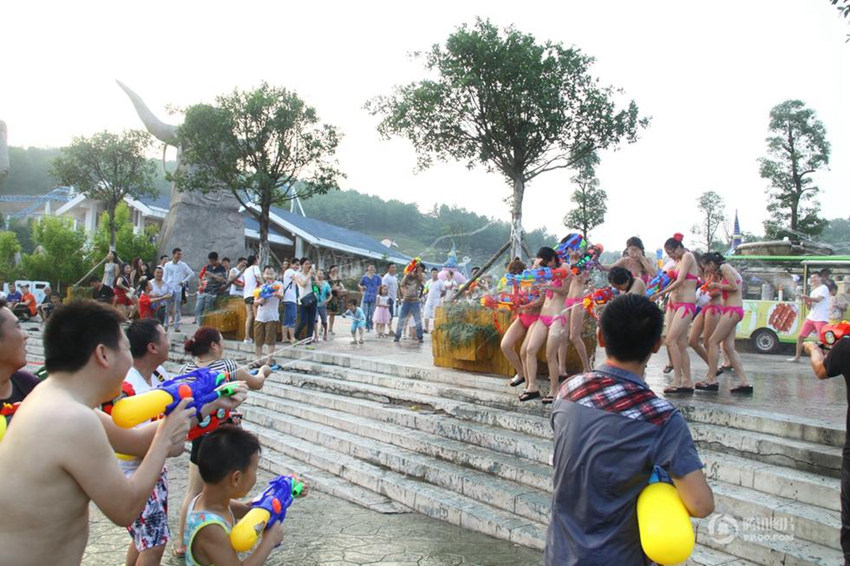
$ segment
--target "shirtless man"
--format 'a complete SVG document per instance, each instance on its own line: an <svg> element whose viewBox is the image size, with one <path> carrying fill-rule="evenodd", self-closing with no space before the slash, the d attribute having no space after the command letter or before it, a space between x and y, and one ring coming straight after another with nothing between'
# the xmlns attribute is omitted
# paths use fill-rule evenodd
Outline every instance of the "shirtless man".
<svg viewBox="0 0 850 566"><path fill-rule="evenodd" d="M90 301L78 301L57 309L45 326L45 364L50 378L32 391L22 404L0 445L0 506L0 545L6 563L21 565L60 564L79 564L88 540L89 501L94 501L107 517L117 524L128 526L138 517L159 476L168 452L185 440L193 411L185 409L185 399L170 416L159 423L149 450L135 475L127 480L122 473L94 407L117 396L132 361L127 340L120 327L121 316L111 307Z"/></svg>

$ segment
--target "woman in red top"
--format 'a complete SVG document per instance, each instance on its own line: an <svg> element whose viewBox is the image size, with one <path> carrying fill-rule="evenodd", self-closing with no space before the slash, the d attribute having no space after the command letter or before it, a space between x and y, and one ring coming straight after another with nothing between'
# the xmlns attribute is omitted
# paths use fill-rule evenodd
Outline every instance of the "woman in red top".
<svg viewBox="0 0 850 566"><path fill-rule="evenodd" d="M129 316L132 309L128 308L135 305L131 278L132 266L128 263L123 265L122 271L115 280L114 285L115 294L113 300L113 305L117 307L125 316Z"/></svg>

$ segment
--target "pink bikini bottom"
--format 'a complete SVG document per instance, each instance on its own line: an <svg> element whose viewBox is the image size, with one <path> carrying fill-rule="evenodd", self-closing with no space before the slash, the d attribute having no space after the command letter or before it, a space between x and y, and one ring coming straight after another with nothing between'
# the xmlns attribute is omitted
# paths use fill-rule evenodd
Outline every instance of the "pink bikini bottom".
<svg viewBox="0 0 850 566"><path fill-rule="evenodd" d="M537 321L540 316L539 314L520 313L518 316L520 322L526 330L535 322Z"/></svg>
<svg viewBox="0 0 850 566"><path fill-rule="evenodd" d="M723 306L716 304L710 304L703 307L703 310L706 314L713 313L716 315L722 315L723 311Z"/></svg>
<svg viewBox="0 0 850 566"><path fill-rule="evenodd" d="M560 320L562 326L566 326L566 318L562 315L551 316L543 315L539 315L539 319L547 328L551 326L556 321Z"/></svg>
<svg viewBox="0 0 850 566"><path fill-rule="evenodd" d="M687 315L694 316L696 313L696 304L692 302L684 302L680 303L668 302L667 309L674 312L674 316L680 309L684 308L684 316L689 316Z"/></svg>
<svg viewBox="0 0 850 566"><path fill-rule="evenodd" d="M744 316L744 312L743 307L738 306L734 307L730 306L723 306L722 309L722 314L725 315L731 313L737 315L738 321L742 320Z"/></svg>

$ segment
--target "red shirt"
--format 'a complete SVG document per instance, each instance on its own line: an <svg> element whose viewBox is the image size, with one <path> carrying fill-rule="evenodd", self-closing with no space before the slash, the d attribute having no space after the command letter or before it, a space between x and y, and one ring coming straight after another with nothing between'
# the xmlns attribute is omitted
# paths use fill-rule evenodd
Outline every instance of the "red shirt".
<svg viewBox="0 0 850 566"><path fill-rule="evenodd" d="M26 303L29 309L31 315L34 316L37 314L36 300L32 293L27 292L23 296L21 302Z"/></svg>

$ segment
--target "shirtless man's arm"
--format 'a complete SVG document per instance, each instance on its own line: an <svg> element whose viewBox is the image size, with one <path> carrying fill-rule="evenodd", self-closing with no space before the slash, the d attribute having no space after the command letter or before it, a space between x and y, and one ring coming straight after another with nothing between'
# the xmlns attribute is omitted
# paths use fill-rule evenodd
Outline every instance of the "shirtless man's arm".
<svg viewBox="0 0 850 566"><path fill-rule="evenodd" d="M194 411L186 408L188 400L184 399L170 415L159 422L148 452L134 475L128 479L122 473L103 427L98 426L99 418L90 411L83 410L63 423L64 433L76 439L75 443L65 443L54 447L59 464L79 485L86 494L104 513L111 521L123 526L129 525L139 516L159 477L166 458L174 445L183 442L189 429L190 418L194 415Z"/></svg>

